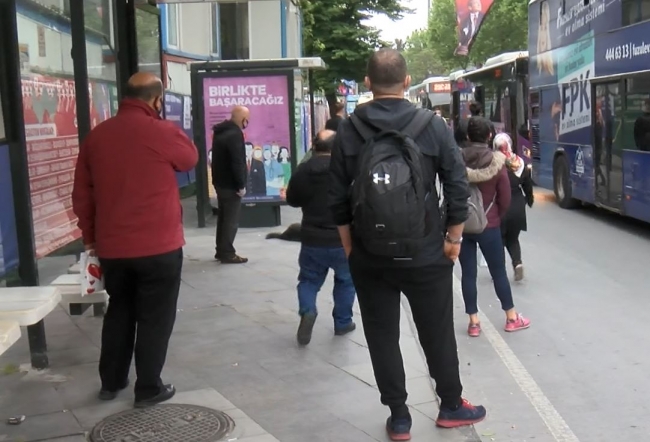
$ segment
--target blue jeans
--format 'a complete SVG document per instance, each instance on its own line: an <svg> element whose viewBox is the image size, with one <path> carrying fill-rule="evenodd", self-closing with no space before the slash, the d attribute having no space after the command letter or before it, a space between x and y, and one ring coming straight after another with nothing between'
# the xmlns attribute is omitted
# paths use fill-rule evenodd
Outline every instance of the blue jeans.
<svg viewBox="0 0 650 442"><path fill-rule="evenodd" d="M512 293L506 270L505 256L500 227L486 229L481 234L468 234L464 236L459 257L462 271L462 292L467 314L478 314L477 297L477 245L479 246L488 265L489 271L492 277L495 290L504 311L514 308Z"/></svg>
<svg viewBox="0 0 650 442"><path fill-rule="evenodd" d="M334 305L332 314L336 330L347 327L352 321L355 290L343 247L331 248L311 247L302 245L299 257L300 272L298 278L299 282L297 287L299 304L299 312L301 316L307 314L318 315L316 303L317 295L324 283L330 269L334 269L334 287L333 291Z"/></svg>

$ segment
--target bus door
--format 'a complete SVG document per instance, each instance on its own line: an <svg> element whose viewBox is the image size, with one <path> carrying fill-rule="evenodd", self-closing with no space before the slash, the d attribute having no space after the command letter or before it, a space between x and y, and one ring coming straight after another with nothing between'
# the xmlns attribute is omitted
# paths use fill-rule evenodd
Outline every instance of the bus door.
<svg viewBox="0 0 650 442"><path fill-rule="evenodd" d="M616 142L616 137L620 132L623 115L619 90L620 80L595 84L592 91L594 104L593 109L594 116L593 133L593 147L595 199L597 203L612 209L622 210L623 175L622 150L616 147L621 144Z"/></svg>
<svg viewBox="0 0 650 442"><path fill-rule="evenodd" d="M451 110L450 108L451 115L452 127L457 127L460 120L460 91L456 90L451 93Z"/></svg>

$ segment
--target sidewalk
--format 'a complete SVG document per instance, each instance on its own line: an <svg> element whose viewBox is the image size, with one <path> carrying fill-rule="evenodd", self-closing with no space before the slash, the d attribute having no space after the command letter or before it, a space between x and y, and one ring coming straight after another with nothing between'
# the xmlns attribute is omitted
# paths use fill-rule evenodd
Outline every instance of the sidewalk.
<svg viewBox="0 0 650 442"><path fill-rule="evenodd" d="M265 240L266 233L282 229L241 229L236 244L240 253L252 259L248 265L224 266L213 261L214 219L205 230L196 228L194 201L185 200L187 246L182 288L177 320L164 373L164 380L175 384L179 392L175 398L176 403L200 405L224 411L235 420L235 431L223 440L249 442L386 441L384 425L389 410L380 404L358 312L355 319L360 327L348 336L334 338L331 320L331 279L325 286L319 299L320 316L315 328L312 343L306 348L299 348L294 340L298 322L296 292L298 243ZM25 337L0 359L0 441L39 441L80 442L86 440L85 434L102 419L132 407L133 393L125 390L114 402L103 403L96 399L99 383L97 373L101 327L101 320L88 315L72 318L60 307L46 321L51 369L40 373L29 370L28 344ZM406 366L409 403L414 420L413 441L475 442L480 440L473 429L443 430L436 428L437 402L408 316L404 311L402 325L402 349ZM74 258L51 259L42 273L43 284L63 273ZM299 221L299 212L283 207L283 226ZM27 415L25 422L18 426L4 425L4 419L15 415Z"/></svg>

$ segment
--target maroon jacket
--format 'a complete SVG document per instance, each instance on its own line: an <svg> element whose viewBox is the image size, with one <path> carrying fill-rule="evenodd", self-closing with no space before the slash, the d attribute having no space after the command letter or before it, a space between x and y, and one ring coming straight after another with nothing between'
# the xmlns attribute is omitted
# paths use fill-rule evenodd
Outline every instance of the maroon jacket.
<svg viewBox="0 0 650 442"><path fill-rule="evenodd" d="M494 200L494 204L487 214L488 223L487 228L500 227L502 218L506 215L511 202L511 192L509 178L505 167L506 157L500 152L491 151L485 143L469 143L461 150L465 161L469 184L477 184L482 195L485 210Z"/></svg>
<svg viewBox="0 0 650 442"><path fill-rule="evenodd" d="M135 258L162 254L181 248L184 244L181 206L175 171L188 171L197 165L198 150L179 127L170 121L162 120L152 108L140 100L126 99L121 102L118 115L102 123L90 132L80 149L76 168L72 198L74 214L79 218L78 225L82 232L84 244L94 244L99 258Z"/></svg>

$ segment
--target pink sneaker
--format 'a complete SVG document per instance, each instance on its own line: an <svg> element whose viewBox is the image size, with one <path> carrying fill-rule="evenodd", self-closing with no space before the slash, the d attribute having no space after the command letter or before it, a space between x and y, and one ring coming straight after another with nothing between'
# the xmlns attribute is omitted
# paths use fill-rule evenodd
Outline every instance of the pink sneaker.
<svg viewBox="0 0 650 442"><path fill-rule="evenodd" d="M516 319L512 320L507 320L505 327L505 332L514 332L526 329L530 327L530 320L524 317L520 314L518 314Z"/></svg>
<svg viewBox="0 0 650 442"><path fill-rule="evenodd" d="M481 328L480 323L472 324L470 323L468 327L468 335L471 337L479 337L481 333Z"/></svg>

